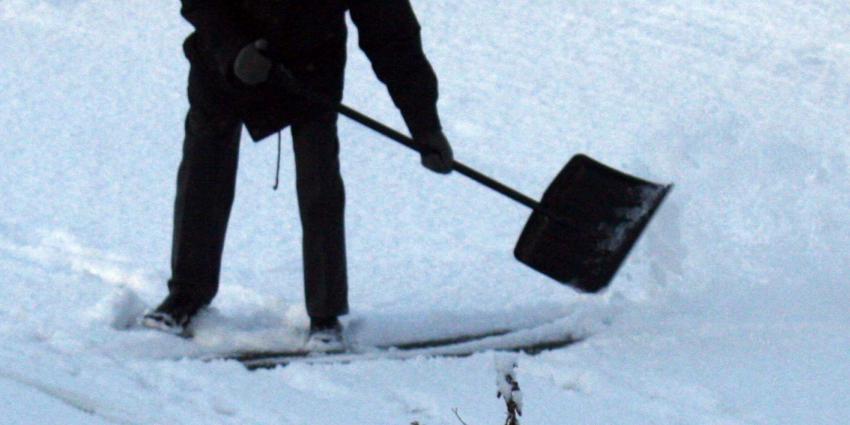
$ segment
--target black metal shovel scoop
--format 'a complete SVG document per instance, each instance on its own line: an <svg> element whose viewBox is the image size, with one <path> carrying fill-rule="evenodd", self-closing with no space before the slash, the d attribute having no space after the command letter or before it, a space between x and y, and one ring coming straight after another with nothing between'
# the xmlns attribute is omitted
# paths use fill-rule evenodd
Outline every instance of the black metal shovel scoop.
<svg viewBox="0 0 850 425"><path fill-rule="evenodd" d="M515 248L515 258L532 268L560 282L584 292L598 292L608 285L673 185L661 185L636 178L606 166L584 155L575 155L547 189L541 203L457 161L453 165L453 170L534 210ZM422 149L412 139L365 115L340 103L331 101L299 84L285 68L279 68L274 80L290 91L315 103L324 105L369 128L418 152Z"/></svg>
<svg viewBox="0 0 850 425"><path fill-rule="evenodd" d="M608 285L645 228L673 186L662 185L639 179L606 166L584 155L575 155L545 191L540 207L530 217L515 248L514 254L520 261L560 282L586 292L598 292Z"/></svg>

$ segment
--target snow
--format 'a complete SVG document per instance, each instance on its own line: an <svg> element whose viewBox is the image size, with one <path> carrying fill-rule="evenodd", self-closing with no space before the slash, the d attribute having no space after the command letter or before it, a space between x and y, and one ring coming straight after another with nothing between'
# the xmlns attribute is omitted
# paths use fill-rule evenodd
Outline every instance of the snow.
<svg viewBox="0 0 850 425"><path fill-rule="evenodd" d="M517 355L517 377L523 390L523 423L836 424L850 420L850 349L847 269L850 259L850 9L846 1L647 0L468 2L415 0L426 48L441 81L440 110L458 159L537 197L573 154L582 152L627 172L677 186L609 290L598 296L579 295L520 265L511 252L529 211L458 176L442 177L422 170L413 154L348 121L341 122L342 162L348 197L347 216L352 314L344 320L363 345L550 323L587 337L582 343L536 356ZM274 349L300 341L307 323L301 290L300 228L294 194L292 154L284 149L281 189L272 192L276 144L243 142L236 202L228 235L221 290L212 310L199 319L194 341L132 328L133 318L162 298L168 273L174 176L179 161L187 66L179 45L191 28L179 18L177 1L3 0L0 4L0 294L0 414L3 423L428 424L457 424L454 407L469 425L504 423L504 402L494 397L497 354L485 353L462 359L425 358L332 365L299 365L250 373L234 362L205 362L186 358L229 349ZM402 129L403 122L351 37L345 102Z"/></svg>

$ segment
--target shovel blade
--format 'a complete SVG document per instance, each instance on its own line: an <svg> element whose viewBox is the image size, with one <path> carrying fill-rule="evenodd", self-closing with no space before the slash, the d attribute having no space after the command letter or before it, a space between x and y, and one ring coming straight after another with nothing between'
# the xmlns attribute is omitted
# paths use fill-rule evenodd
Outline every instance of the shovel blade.
<svg viewBox="0 0 850 425"><path fill-rule="evenodd" d="M535 211L527 223L514 250L515 257L521 262L561 283L566 284L580 291L595 293L608 286L630 251L672 187L646 181L611 168L584 155L576 155L569 162L545 192L541 204L546 213Z"/></svg>

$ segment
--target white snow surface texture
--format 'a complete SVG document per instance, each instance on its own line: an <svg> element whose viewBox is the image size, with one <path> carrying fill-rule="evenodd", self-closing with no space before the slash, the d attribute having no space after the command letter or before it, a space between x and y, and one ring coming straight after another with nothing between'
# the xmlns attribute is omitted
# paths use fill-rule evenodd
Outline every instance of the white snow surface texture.
<svg viewBox="0 0 850 425"><path fill-rule="evenodd" d="M351 122L341 120L342 164L348 197L347 220L352 313L345 320L363 344L540 324L554 320L587 340L570 347L516 359L526 424L850 424L850 280L850 3L844 0L534 0L493 1L413 0L423 28L424 46L441 82L440 112L458 159L537 197L572 155L581 151L622 170L677 187L613 283L603 295L580 295L515 262L511 250L530 211L459 176L439 176L421 168L416 155ZM453 409L470 425L503 424L505 404L496 398L496 353L484 353L463 359L425 358L332 365L303 364L251 373L235 362L191 360L198 355L225 350L281 348L302 336L306 325L301 282L300 228L294 191L292 155L285 132L281 190L272 192L276 142L253 143L243 136L237 198L228 235L221 289L212 309L199 318L194 341L125 327L166 294L175 175L181 152L187 68L180 44L192 28L179 17L179 2L159 0L0 0L0 424L459 424ZM356 45L356 29L352 28L345 101L403 130L401 118Z"/></svg>

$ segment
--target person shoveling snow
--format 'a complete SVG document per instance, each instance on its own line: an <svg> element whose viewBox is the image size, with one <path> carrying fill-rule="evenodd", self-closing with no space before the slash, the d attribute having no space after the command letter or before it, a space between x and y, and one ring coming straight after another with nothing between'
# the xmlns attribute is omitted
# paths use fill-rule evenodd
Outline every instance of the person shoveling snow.
<svg viewBox="0 0 850 425"><path fill-rule="evenodd" d="M187 118L183 160L179 169L169 296L142 320L146 326L182 334L196 312L211 302L217 291L224 237L234 192L239 137L243 123L255 141L291 126L296 160L296 179L303 232L303 255L307 311L311 319L308 350L335 351L343 350L341 316L348 312L343 213L345 198L339 168L336 123L339 113L420 153L423 166L444 175L455 171L534 210L514 250L515 258L532 268L579 291L598 292L607 287L672 187L653 183L621 172L580 154L573 157L546 190L541 203L455 160L452 150L442 131L437 106L437 79L422 50L419 24L408 0L362 1L324 0L302 5L288 2L247 1L234 5L224 1L193 2L183 0L183 14L197 29L185 42L186 54L192 64L189 81L190 110ZM370 59L378 79L385 83L413 138L408 137L340 103L345 59L345 11L349 11L360 34L360 45Z"/></svg>
<svg viewBox="0 0 850 425"><path fill-rule="evenodd" d="M419 24L408 0L356 1L317 1L313 2L182 0L182 14L196 29L186 40L183 48L190 62L189 91L190 108L186 120L182 162L178 171L172 254L172 272L166 299L142 320L146 326L181 334L199 310L210 304L217 292L225 235L234 195L240 134L243 123L255 141L291 127L296 166L296 182L303 233L304 284L312 345L316 347L339 347L342 329L338 317L348 312L346 261L343 212L345 199L338 158L337 113L304 101L299 97L267 85L274 63L279 63L323 95L336 100L342 99L344 67L346 59L346 10L359 29L360 45L372 62L377 77L385 83L417 144L423 147L422 164L439 173L451 172L452 150L442 131L437 107L437 79L422 49Z"/></svg>

